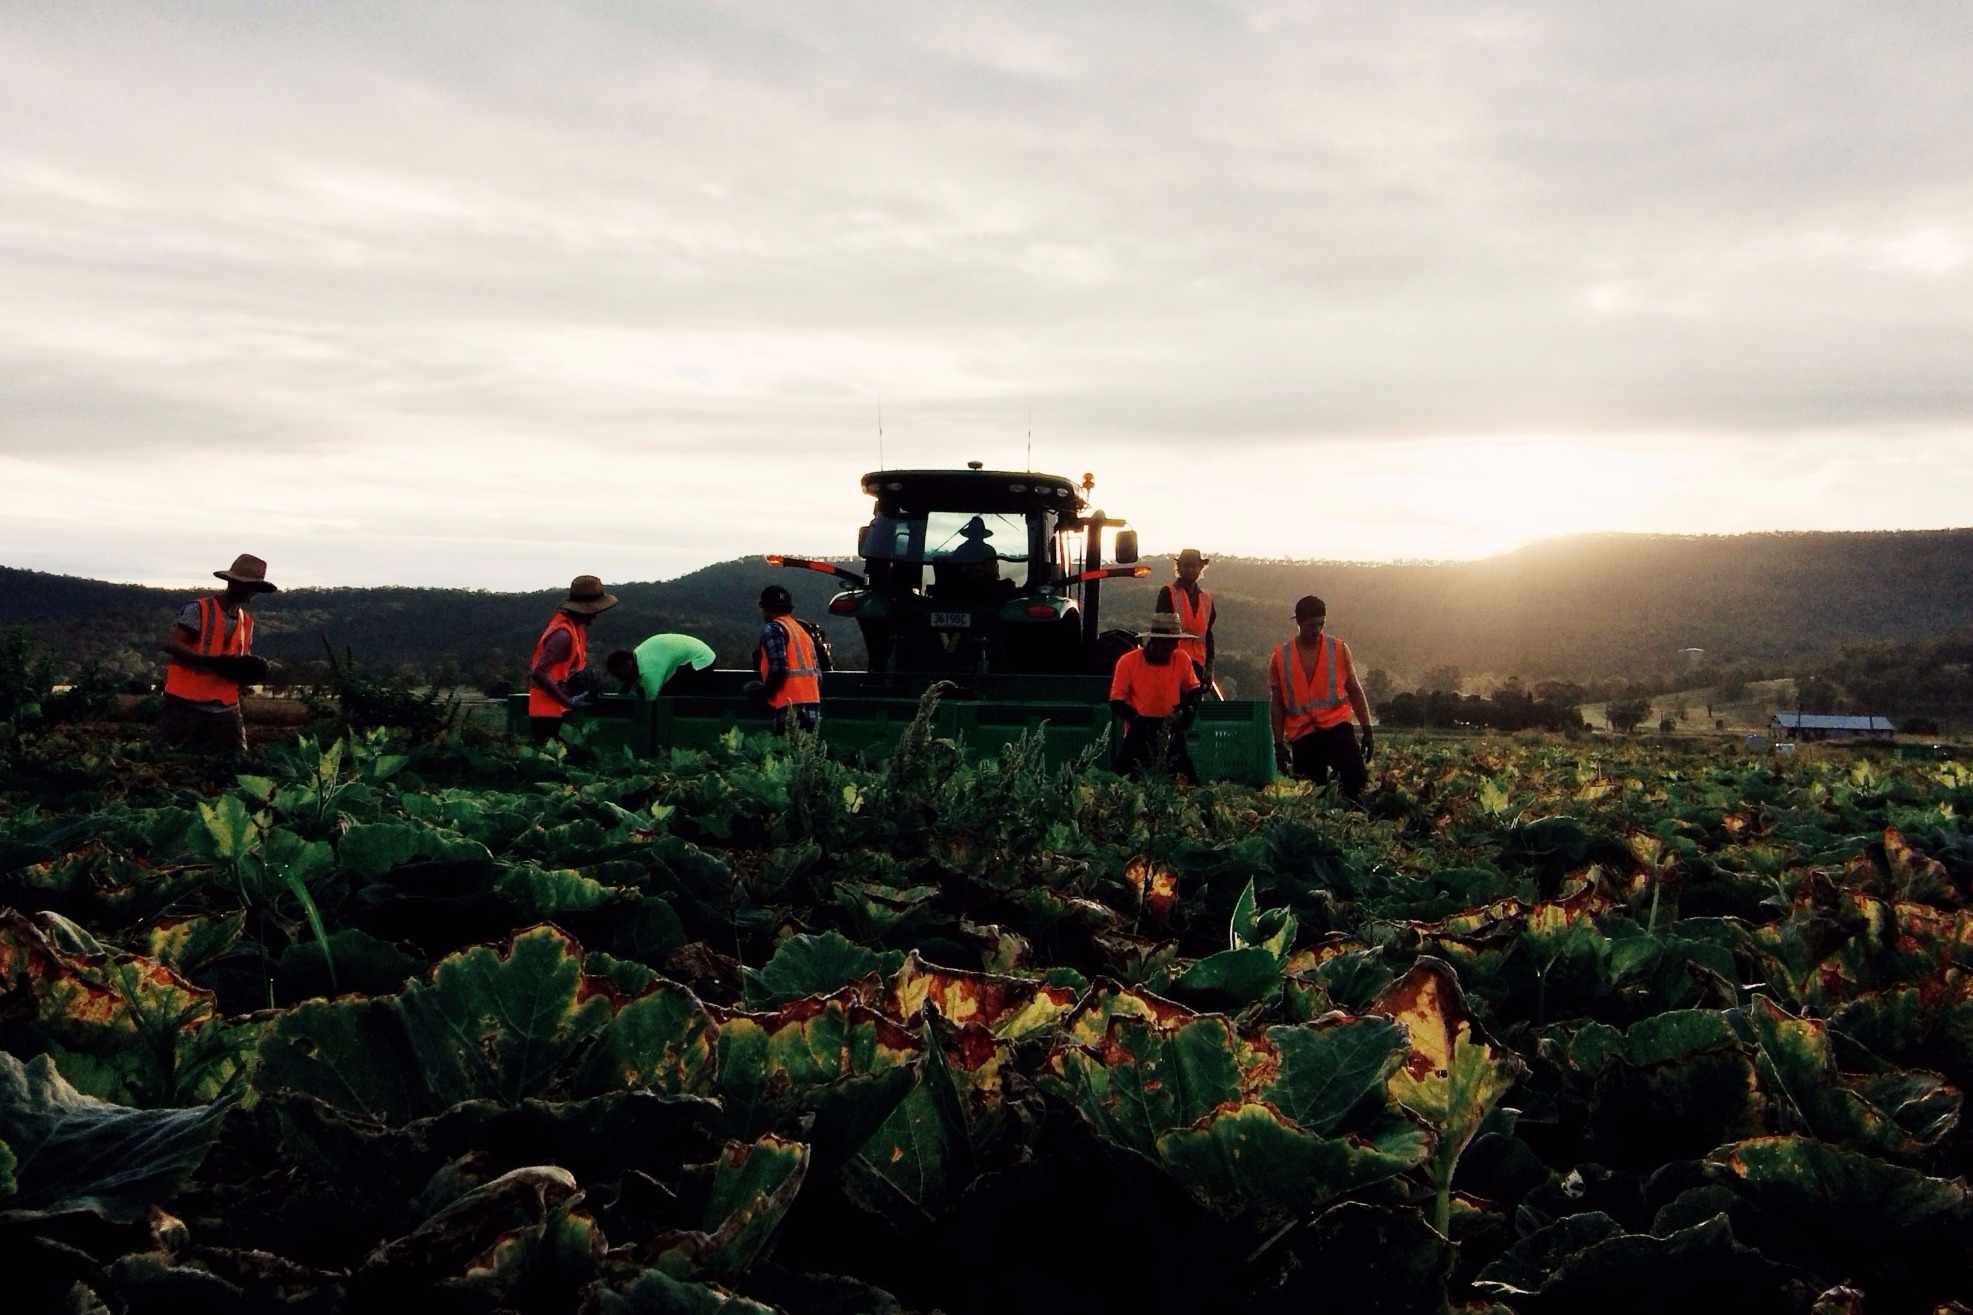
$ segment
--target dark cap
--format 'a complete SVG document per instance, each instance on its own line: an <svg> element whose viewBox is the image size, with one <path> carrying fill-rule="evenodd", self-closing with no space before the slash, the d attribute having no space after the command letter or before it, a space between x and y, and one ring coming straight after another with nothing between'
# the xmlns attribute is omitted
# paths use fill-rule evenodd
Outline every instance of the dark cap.
<svg viewBox="0 0 1973 1315"><path fill-rule="evenodd" d="M759 605L763 608L775 612L788 612L793 610L792 596L786 587L779 585L768 585L760 593Z"/></svg>
<svg viewBox="0 0 1973 1315"><path fill-rule="evenodd" d="M1297 621L1321 617L1326 617L1326 603L1320 597L1309 595L1296 600L1294 614Z"/></svg>

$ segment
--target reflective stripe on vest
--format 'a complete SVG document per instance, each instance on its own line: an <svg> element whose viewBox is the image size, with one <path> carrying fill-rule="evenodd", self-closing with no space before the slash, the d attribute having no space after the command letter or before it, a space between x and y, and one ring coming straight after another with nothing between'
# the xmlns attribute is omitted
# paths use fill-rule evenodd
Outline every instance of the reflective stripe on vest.
<svg viewBox="0 0 1973 1315"><path fill-rule="evenodd" d="M772 618L772 622L783 627L787 641L786 678L769 701L769 707L777 709L793 704L819 704L821 700L820 687L820 669L813 640L803 625L791 616L784 615ZM762 680L767 679L770 667L764 650L758 658L757 667Z"/></svg>
<svg viewBox="0 0 1973 1315"><path fill-rule="evenodd" d="M557 611L537 640L529 665L530 673L540 664L543 652L551 636L559 630L570 635L570 652L565 660L549 665L547 676L558 684L564 682L572 672L587 667L587 637L585 628L576 624L565 612ZM562 717L568 710L536 682L529 675L529 716L534 717Z"/></svg>
<svg viewBox="0 0 1973 1315"><path fill-rule="evenodd" d="M1210 626L1213 613L1213 595L1202 589L1198 590L1198 601L1196 607L1191 605L1187 592L1177 582L1167 586L1174 613L1186 635L1180 641L1180 649L1193 655L1196 661L1203 663L1205 651L1204 637Z"/></svg>
<svg viewBox="0 0 1973 1315"><path fill-rule="evenodd" d="M1339 723L1346 718L1348 701L1346 686L1341 675L1341 648L1339 639L1326 635L1317 651L1317 668L1313 677L1305 680L1293 636L1285 641L1275 654L1284 708L1284 737L1290 740L1300 738L1297 728L1303 733ZM1327 668L1326 694L1318 692L1324 667Z"/></svg>
<svg viewBox="0 0 1973 1315"><path fill-rule="evenodd" d="M191 647L201 656L244 655L250 651L253 626L251 614L244 608L239 609L229 628L227 616L217 596L208 595L197 600L200 611L199 635ZM241 694L238 681L216 673L173 662L167 665L165 693L193 702L237 703Z"/></svg>

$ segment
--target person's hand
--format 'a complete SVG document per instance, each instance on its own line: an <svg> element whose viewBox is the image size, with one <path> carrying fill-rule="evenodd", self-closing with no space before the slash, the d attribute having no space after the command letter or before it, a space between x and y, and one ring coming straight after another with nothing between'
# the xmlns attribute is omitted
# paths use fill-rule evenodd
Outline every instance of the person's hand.
<svg viewBox="0 0 1973 1315"><path fill-rule="evenodd" d="M1275 760L1277 768L1285 775L1293 776L1293 757L1291 749L1285 740L1275 742Z"/></svg>
<svg viewBox="0 0 1973 1315"><path fill-rule="evenodd" d="M1371 727L1365 725L1362 729L1361 746L1363 761L1367 764L1372 760L1374 749L1374 735Z"/></svg>

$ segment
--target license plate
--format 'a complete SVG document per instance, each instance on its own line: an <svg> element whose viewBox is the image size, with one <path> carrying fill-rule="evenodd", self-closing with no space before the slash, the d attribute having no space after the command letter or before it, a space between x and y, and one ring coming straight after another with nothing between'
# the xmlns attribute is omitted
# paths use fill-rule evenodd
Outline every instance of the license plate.
<svg viewBox="0 0 1973 1315"><path fill-rule="evenodd" d="M950 612L936 611L931 614L931 623L934 628L955 629L970 628L971 616L969 612Z"/></svg>

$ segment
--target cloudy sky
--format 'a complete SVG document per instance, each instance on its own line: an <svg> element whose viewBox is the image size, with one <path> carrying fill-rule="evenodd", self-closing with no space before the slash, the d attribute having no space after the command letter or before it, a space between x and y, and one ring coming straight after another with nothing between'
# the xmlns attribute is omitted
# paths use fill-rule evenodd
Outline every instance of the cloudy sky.
<svg viewBox="0 0 1973 1315"><path fill-rule="evenodd" d="M856 476L889 464L1027 465L1098 476L1098 502L1138 524L1147 548L1354 559L1476 556L1567 531L1932 527L1973 522L1973 11L1961 0L1595 4L891 4L121 3L9 0L0 53L0 565L184 584L252 549L286 582L548 587L580 571L649 580L758 550L847 552L866 509Z"/></svg>

